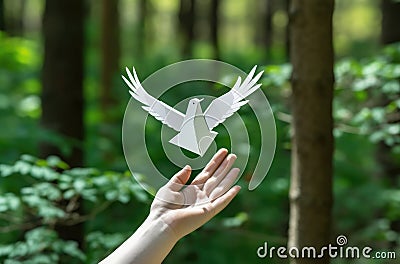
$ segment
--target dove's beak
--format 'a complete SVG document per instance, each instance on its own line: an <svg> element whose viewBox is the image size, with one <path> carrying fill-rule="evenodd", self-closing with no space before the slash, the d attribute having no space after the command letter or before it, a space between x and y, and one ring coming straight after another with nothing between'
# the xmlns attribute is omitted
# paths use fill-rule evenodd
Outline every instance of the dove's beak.
<svg viewBox="0 0 400 264"><path fill-rule="evenodd" d="M199 103L203 101L205 99L203 98L201 99L199 99Z"/></svg>

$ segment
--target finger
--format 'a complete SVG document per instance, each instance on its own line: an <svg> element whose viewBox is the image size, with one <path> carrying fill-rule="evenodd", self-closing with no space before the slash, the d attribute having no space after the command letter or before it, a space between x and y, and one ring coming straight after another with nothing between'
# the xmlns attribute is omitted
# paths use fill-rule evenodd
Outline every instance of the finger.
<svg viewBox="0 0 400 264"><path fill-rule="evenodd" d="M238 168L233 168L227 175L218 185L217 187L212 190L210 195L209 196L211 200L213 200L219 197L224 194L227 190L229 190L234 183L237 179L238 175L240 171Z"/></svg>
<svg viewBox="0 0 400 264"><path fill-rule="evenodd" d="M239 192L241 188L240 186L234 186L227 192L223 195L219 197L212 202L213 210L213 216L215 216L217 214L227 206Z"/></svg>
<svg viewBox="0 0 400 264"><path fill-rule="evenodd" d="M195 185L202 184L207 181L207 180L215 171L220 165L226 156L228 152L226 149L222 148L217 152L203 170L199 175L198 174L194 180L193 179L192 185Z"/></svg>
<svg viewBox="0 0 400 264"><path fill-rule="evenodd" d="M186 165L186 166L172 177L166 185L166 187L170 189L172 191L180 191L181 189L186 183L190 177L191 171L192 171L190 166L188 165Z"/></svg>
<svg viewBox="0 0 400 264"><path fill-rule="evenodd" d="M214 173L205 183L205 185L203 189L208 196L212 191L224 178L227 174L231 168L233 164L236 159L237 158L235 154L231 154L226 157L226 158L217 169Z"/></svg>

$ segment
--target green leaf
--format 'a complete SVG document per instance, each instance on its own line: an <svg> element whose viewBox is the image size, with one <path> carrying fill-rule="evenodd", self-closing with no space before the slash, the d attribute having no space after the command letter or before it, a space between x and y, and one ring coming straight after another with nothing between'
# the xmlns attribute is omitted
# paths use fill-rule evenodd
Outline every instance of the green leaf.
<svg viewBox="0 0 400 264"><path fill-rule="evenodd" d="M42 167L48 166L47 161L43 159L37 159L36 161L36 165Z"/></svg>
<svg viewBox="0 0 400 264"><path fill-rule="evenodd" d="M118 197L118 191L116 190L109 190L111 191L107 191L105 194L105 198L108 200L116 200Z"/></svg>
<svg viewBox="0 0 400 264"><path fill-rule="evenodd" d="M83 253L78 247L78 246L77 242L73 241L63 241L61 246L62 252L68 255L79 259L83 261L87 258L86 257Z"/></svg>
<svg viewBox="0 0 400 264"><path fill-rule="evenodd" d="M87 176L94 175L98 174L98 170L93 168L74 168L72 169L64 172L72 176L79 177L83 177Z"/></svg>
<svg viewBox="0 0 400 264"><path fill-rule="evenodd" d="M385 93L395 94L400 92L400 83L397 81L391 81L386 83L385 83L382 88L382 91Z"/></svg>
<svg viewBox="0 0 400 264"><path fill-rule="evenodd" d="M371 111L369 108L363 108L357 113L353 119L354 122L357 123L361 123L368 119L372 116Z"/></svg>
<svg viewBox="0 0 400 264"><path fill-rule="evenodd" d="M388 134L392 135L396 135L400 134L400 124L389 124L385 126L385 129Z"/></svg>
<svg viewBox="0 0 400 264"><path fill-rule="evenodd" d="M86 185L87 185L85 181L82 179L77 179L73 182L73 186L77 192L81 192L84 188L85 190Z"/></svg>
<svg viewBox="0 0 400 264"><path fill-rule="evenodd" d="M90 233L89 233L87 237L87 242L88 244L90 249L110 249L114 248L122 243L126 238L126 236L122 234L118 233L112 234L105 234L101 232L97 231L94 232Z"/></svg>
<svg viewBox="0 0 400 264"><path fill-rule="evenodd" d="M236 215L236 216L229 218L224 219L222 223L223 225L223 226L232 228L233 227L238 227L240 226L248 220L248 214L244 212L241 212Z"/></svg>
<svg viewBox="0 0 400 264"><path fill-rule="evenodd" d="M386 64L379 73L379 75L387 79L395 79L400 78L400 65L392 64Z"/></svg>
<svg viewBox="0 0 400 264"><path fill-rule="evenodd" d="M7 177L13 174L14 172L14 171L13 167L9 165L1 164L0 167L0 172L2 177Z"/></svg>
<svg viewBox="0 0 400 264"><path fill-rule="evenodd" d="M18 242L14 245L13 250L9 255L9 257L13 258L20 257L27 255L29 253L29 249L26 243L22 242Z"/></svg>
<svg viewBox="0 0 400 264"><path fill-rule="evenodd" d="M32 165L27 162L20 160L16 162L14 166L14 172L17 172L23 175L25 175L29 173L31 169Z"/></svg>
<svg viewBox="0 0 400 264"><path fill-rule="evenodd" d="M76 195L76 191L73 189L69 189L71 190L67 190L64 194L63 197L68 200L69 199L70 199L74 196Z"/></svg>
<svg viewBox="0 0 400 264"><path fill-rule="evenodd" d="M398 108L400 109L400 99L396 99L398 100L395 100L395 102Z"/></svg>
<svg viewBox="0 0 400 264"><path fill-rule="evenodd" d="M128 203L130 200L130 196L127 194L123 194L121 193L118 197L118 201L122 202L123 203Z"/></svg>
<svg viewBox="0 0 400 264"><path fill-rule="evenodd" d="M89 201L96 202L98 200L96 195L98 194L97 190L95 189L86 189L82 191L81 194L84 199Z"/></svg>
<svg viewBox="0 0 400 264"><path fill-rule="evenodd" d="M52 204L51 202L46 199L40 197L36 195L27 195L22 197L22 201L26 204L32 208L36 209L37 213L38 216L43 217L44 221L46 222L52 219L56 219L64 217L66 213L61 209Z"/></svg>
<svg viewBox="0 0 400 264"><path fill-rule="evenodd" d="M381 107L376 107L371 110L371 115L373 119L374 120L379 123L381 123L385 121L386 112L385 108Z"/></svg>
<svg viewBox="0 0 400 264"><path fill-rule="evenodd" d="M59 176L59 181L67 183L72 183L74 179L69 175L64 173Z"/></svg>
<svg viewBox="0 0 400 264"><path fill-rule="evenodd" d="M370 76L364 79L360 79L355 82L353 86L354 91L360 91L368 89L379 85L379 79L378 79L374 76Z"/></svg>
<svg viewBox="0 0 400 264"><path fill-rule="evenodd" d="M7 193L0 196L0 212L14 211L18 209L20 207L21 203L21 201L19 197L12 193Z"/></svg>
<svg viewBox="0 0 400 264"><path fill-rule="evenodd" d="M379 130L371 134L370 139L373 142L378 142L384 140L385 136L385 133L382 131Z"/></svg>
<svg viewBox="0 0 400 264"><path fill-rule="evenodd" d="M59 263L59 259L58 255L57 255L53 253L51 254L48 253L44 254L39 254L32 257L31 257L29 261L32 263L43 264L48 264Z"/></svg>
<svg viewBox="0 0 400 264"><path fill-rule="evenodd" d="M25 161L31 163L35 163L37 160L37 158L33 156L27 154L23 154L20 159L23 161Z"/></svg>
<svg viewBox="0 0 400 264"><path fill-rule="evenodd" d="M98 176L100 177L96 177L93 179L93 183L95 186L102 187L107 186L109 184L109 180L107 176Z"/></svg>
<svg viewBox="0 0 400 264"><path fill-rule="evenodd" d="M11 254L13 250L14 249L12 245L0 245L0 257L3 256L7 256Z"/></svg>
<svg viewBox="0 0 400 264"><path fill-rule="evenodd" d="M50 156L47 158L47 162L48 166L53 167L59 168L64 170L69 168L68 164L61 160L59 157L55 156Z"/></svg>

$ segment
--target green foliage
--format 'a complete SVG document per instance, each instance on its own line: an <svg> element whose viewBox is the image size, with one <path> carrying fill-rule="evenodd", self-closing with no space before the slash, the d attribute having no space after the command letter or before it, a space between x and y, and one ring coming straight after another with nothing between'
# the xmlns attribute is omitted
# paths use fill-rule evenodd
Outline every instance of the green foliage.
<svg viewBox="0 0 400 264"><path fill-rule="evenodd" d="M121 151L121 120L129 96L117 73L113 92L117 102L106 114L112 118L105 123L104 112L100 105L100 53L98 40L101 31L99 21L99 8L93 4L86 28L85 95L85 120L86 138L84 146L85 161L96 168L70 168L55 156L44 160L25 155L12 165L0 164L0 263L95 263L123 241L143 219L148 210L148 197L138 185L133 182L129 173L107 172L100 169L111 168L120 171L125 169L125 161ZM335 67L336 81L334 108L336 146L334 188L335 192L334 233L347 235L352 243L374 245L387 248L388 243L398 240L398 234L391 229L391 222L399 220L399 191L393 186L389 186L383 178L375 177L379 169L374 157L376 143L385 141L399 165L399 126L400 92L399 79L400 45L389 46L378 56L358 59L377 50L378 43L375 39L379 32L373 29L379 27L379 11L376 0L356 1L338 0L335 13L335 51L340 56L351 54L351 58L339 60ZM289 103L291 66L287 64L265 66L263 88L268 97L277 119L277 151L270 171L264 182L253 192L247 192L244 188L231 205L214 220L196 232L184 238L174 249L164 263L260 263L254 251L266 241L273 246L286 245L289 210L288 197L290 166L290 124L291 120ZM1 163L12 163L23 153L37 155L38 141L48 141L59 146L66 155L75 142L40 127L38 123L41 112L40 94L41 90L40 71L43 54L40 41L6 36L0 33L0 151ZM146 26L146 50L138 49L135 25L138 17L136 8L128 8L133 3L123 3L124 11L121 36L123 36L121 66L135 64L144 77L166 65L180 60L177 33L167 22L175 17L179 6L177 0L165 5L166 1L151 1L152 12ZM267 53L264 47L254 47L254 36L260 32L254 25L254 10L240 8L244 6L256 6L246 1L227 1L221 9L226 11L222 20L236 22L225 23L220 33L221 59L246 71L263 60L269 63L282 63L285 59L284 43L285 35L284 11L279 9L272 22L283 24L278 28L274 28L273 48ZM154 133L160 124L149 122L149 147L152 160L163 173L170 176L176 169L166 158ZM53 229L56 224L69 224L80 221L85 223L85 244L83 250L78 248L75 242L61 240ZM249 108L242 108L240 114L251 134L257 134L254 118ZM208 57L211 45L202 39L195 43L194 57ZM218 95L225 90L191 84L193 93ZM246 188L257 152L252 149L249 164L239 183ZM28 7L25 13L40 20L41 11ZM192 94L166 93L166 99L175 100ZM85 211L82 215L72 213L78 202L84 205ZM220 146L229 146L229 138L220 133ZM259 138L251 137L251 143L257 147ZM266 260L270 263L283 263L283 260Z"/></svg>
<svg viewBox="0 0 400 264"><path fill-rule="evenodd" d="M400 44L394 44L386 47L380 55L360 60L350 59L341 59L335 66L335 72L336 82L333 114L335 119L335 127L334 132L336 143L334 160L335 168L334 188L335 194L334 223L335 233L342 233L350 235L354 243L374 245L381 243L399 241L399 235L391 227L391 222L400 220L398 201L400 196L398 190L387 184L388 178L397 179L398 175L385 175L381 178L373 177L381 172L379 166L375 160L377 143L385 143L396 166L400 166ZM290 93L290 66L267 66L264 81L273 100L277 97L287 98ZM279 101L274 107L277 119L289 123L291 119L287 106ZM285 135L286 141L289 135ZM280 158L278 153L276 160Z"/></svg>
<svg viewBox="0 0 400 264"><path fill-rule="evenodd" d="M41 81L40 74L42 59L40 48L36 42L29 40L14 37L10 37L0 31L0 123L2 128L0 131L0 154L3 162L11 162L18 158L21 153L37 154L38 144L40 141L45 142L50 142L60 148L66 154L72 150L71 145L77 143L72 140L40 126L38 121L41 115L41 100L40 96L41 88Z"/></svg>
<svg viewBox="0 0 400 264"><path fill-rule="evenodd" d="M17 38L10 38L0 32L0 112L1 110L0 121L2 128L0 131L0 151L3 161L9 161L14 160L18 157L19 153L27 153L36 146L35 137L37 129L36 119L41 114L39 93L41 89L39 75L40 59L38 49L34 42Z"/></svg>
<svg viewBox="0 0 400 264"><path fill-rule="evenodd" d="M61 258L67 256L77 260L84 261L86 258L82 251L78 247L77 243L73 241L64 241L58 238L57 233L53 230L43 227L39 227L25 233L24 240L12 244L4 245L0 245L0 259L4 259L4 263L57 263L61 262Z"/></svg>
<svg viewBox="0 0 400 264"><path fill-rule="evenodd" d="M132 181L132 176L129 172L121 173L108 171L104 172L91 168L77 168L69 169L67 164L55 156L50 156L46 160L27 155L23 155L20 160L11 165L0 164L0 174L2 178L2 183L16 178L23 183L21 188L14 192L0 193L0 233L7 234L18 232L25 237L21 242L12 238L9 244L0 245L0 261L7 263L53 263L57 262L68 263L87 260L85 253L80 250L75 242L62 240L58 238L57 234L54 230L55 226L70 225L89 221L107 209L111 205L117 202L125 204L131 201L146 203L148 197L141 187ZM88 253L94 262L93 256L99 258L104 257L104 253L113 248L123 240L124 236L120 234L104 234L100 232L92 232L87 235ZM81 214L75 209L85 203L85 213Z"/></svg>
<svg viewBox="0 0 400 264"><path fill-rule="evenodd" d="M88 245L89 250L87 252L88 259L97 260L104 258L104 252L106 252L119 246L126 238L125 234L118 233L106 234L102 232L98 231L95 231L90 233L86 236L86 240Z"/></svg>
<svg viewBox="0 0 400 264"><path fill-rule="evenodd" d="M395 153L400 154L400 120L399 115L400 111L400 44L389 46L385 49L383 55L360 62L350 59L339 62L336 67L337 89L337 95L340 99L335 101L335 117L341 121L343 127L368 136L373 143L384 141Z"/></svg>

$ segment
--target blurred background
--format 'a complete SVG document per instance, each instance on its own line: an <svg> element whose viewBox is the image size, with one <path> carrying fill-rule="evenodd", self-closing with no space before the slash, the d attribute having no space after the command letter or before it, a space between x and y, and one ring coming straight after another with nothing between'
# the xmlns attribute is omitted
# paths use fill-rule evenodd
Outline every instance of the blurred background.
<svg viewBox="0 0 400 264"><path fill-rule="evenodd" d="M234 65L247 72L256 64L265 70L262 89L269 99L275 114L278 138L275 158L267 178L254 192L246 191L258 153L259 136L251 137L252 154L239 184L245 187L229 207L204 227L180 240L164 263L289 263L283 259L259 259L255 251L267 241L269 246L287 245L290 213L289 195L292 151L291 61L302 56L291 45L290 18L290 1L264 0L100 0L0 0L0 187L0 263L97 263L130 235L147 215L152 198L134 181L123 156L121 137L122 120L129 95L120 77L126 66L135 66L142 80L164 66L189 58L217 59ZM333 175L333 198L330 233L333 242L338 234L346 235L351 245L367 246L398 252L400 240L400 193L399 187L400 165L400 1L351 0L336 0L333 18L333 44L335 55L334 71L335 79L332 117L335 122L332 131L335 141L333 168L327 168ZM162 125L150 119L146 125L151 159L167 175L172 175L178 169L171 165L160 146L159 132ZM239 112L249 130L258 136L255 116L249 107L243 107ZM199 83L196 92L217 96L227 91L219 86ZM165 95L166 101L186 96L181 88ZM342 260L332 263L392 263L386 261ZM229 138L225 134L216 142L219 147L229 147ZM318 51L318 38L314 47Z"/></svg>

